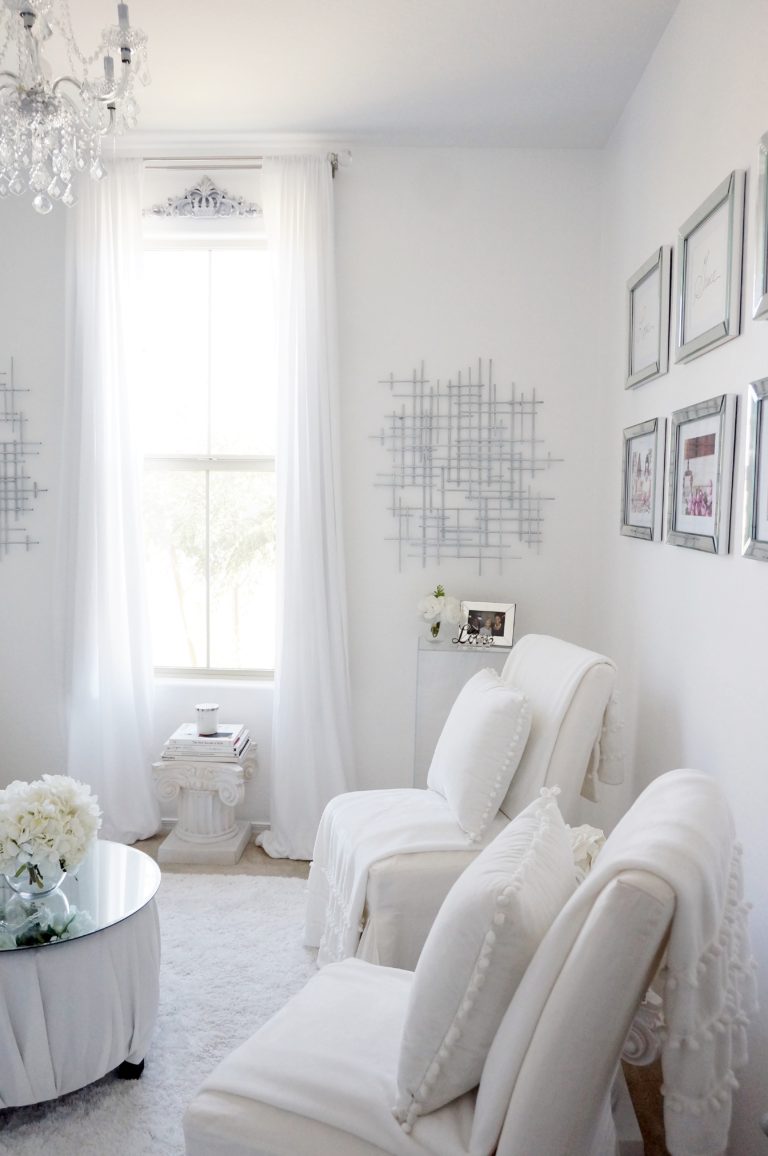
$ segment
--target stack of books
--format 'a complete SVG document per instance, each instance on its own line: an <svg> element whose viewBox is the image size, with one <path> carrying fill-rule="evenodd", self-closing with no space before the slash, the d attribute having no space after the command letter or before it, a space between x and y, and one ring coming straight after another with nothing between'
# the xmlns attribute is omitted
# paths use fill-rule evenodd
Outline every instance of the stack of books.
<svg viewBox="0 0 768 1156"><path fill-rule="evenodd" d="M162 755L163 760L187 761L191 760L231 762L240 760L246 752L250 742L249 732L244 724L219 724L216 734L208 736L198 736L196 723L189 723L180 725L164 744Z"/></svg>

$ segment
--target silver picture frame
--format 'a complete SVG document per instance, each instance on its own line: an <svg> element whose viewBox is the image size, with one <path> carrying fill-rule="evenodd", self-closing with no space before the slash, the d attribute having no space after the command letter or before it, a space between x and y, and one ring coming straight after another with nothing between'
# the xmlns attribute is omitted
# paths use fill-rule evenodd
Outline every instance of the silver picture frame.
<svg viewBox="0 0 768 1156"><path fill-rule="evenodd" d="M646 541L659 541L662 535L663 489L666 443L666 418L655 418L624 429L623 439L621 513L620 530L622 534Z"/></svg>
<svg viewBox="0 0 768 1156"><path fill-rule="evenodd" d="M461 604L462 617L465 623L465 633L467 640L475 635L480 639L486 638L489 644L499 647L512 647L514 640L514 631L516 603L489 603L463 600Z"/></svg>
<svg viewBox="0 0 768 1156"><path fill-rule="evenodd" d="M678 233L677 276L677 314L675 362L687 362L738 336L740 331L745 181L744 170L734 170L681 226Z"/></svg>
<svg viewBox="0 0 768 1156"><path fill-rule="evenodd" d="M634 388L668 372L669 360L670 298L671 282L671 246L660 246L627 281L628 303L627 374L625 388Z"/></svg>
<svg viewBox="0 0 768 1156"><path fill-rule="evenodd" d="M766 406L768 399L768 377L750 383L745 465L745 488L742 555L761 561L768 561L768 426Z"/></svg>
<svg viewBox="0 0 768 1156"><path fill-rule="evenodd" d="M753 293L753 319L768 318L768 133L765 133L760 139L758 173L758 189L756 215L756 240L755 267Z"/></svg>
<svg viewBox="0 0 768 1156"><path fill-rule="evenodd" d="M667 507L667 543L715 554L725 554L729 551L730 517L733 475L737 397L731 394L724 394L672 413L671 422Z"/></svg>

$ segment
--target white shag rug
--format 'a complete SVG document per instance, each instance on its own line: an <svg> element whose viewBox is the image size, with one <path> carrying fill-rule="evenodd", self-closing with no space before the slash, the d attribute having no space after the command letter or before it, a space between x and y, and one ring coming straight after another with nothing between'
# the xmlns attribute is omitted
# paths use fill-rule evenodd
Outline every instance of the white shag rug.
<svg viewBox="0 0 768 1156"><path fill-rule="evenodd" d="M296 992L314 972L314 951L302 946L306 882L300 879L269 876L166 874L158 896L161 923L162 955L158 1024L141 1079L127 1082L110 1075L75 1093L41 1105L0 1111L0 1155L12 1156L180 1156L184 1151L181 1116L203 1079L225 1055L246 1039Z"/></svg>

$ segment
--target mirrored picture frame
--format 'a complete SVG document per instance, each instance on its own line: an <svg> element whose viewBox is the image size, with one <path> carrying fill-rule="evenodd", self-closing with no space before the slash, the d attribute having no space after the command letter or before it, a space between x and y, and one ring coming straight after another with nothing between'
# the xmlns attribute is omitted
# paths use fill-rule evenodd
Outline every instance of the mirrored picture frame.
<svg viewBox="0 0 768 1156"><path fill-rule="evenodd" d="M755 237L755 265L753 295L753 319L768 319L768 132L761 137L759 149L758 184Z"/></svg>
<svg viewBox="0 0 768 1156"><path fill-rule="evenodd" d="M733 170L678 230L677 275L677 314L675 362L687 362L736 337L740 332L745 180L744 170Z"/></svg>
<svg viewBox="0 0 768 1156"><path fill-rule="evenodd" d="M667 543L717 554L728 553L729 543L737 399L735 395L724 394L673 413L671 419L667 508Z"/></svg>
<svg viewBox="0 0 768 1156"><path fill-rule="evenodd" d="M744 556L763 561L768 561L768 411L765 406L768 401L768 377L750 383L748 399L747 432L745 466L745 491L742 552Z"/></svg>
<svg viewBox="0 0 768 1156"><path fill-rule="evenodd" d="M668 372L669 353L671 267L671 246L661 246L640 267L627 282L628 300L628 328L626 388L634 388Z"/></svg>
<svg viewBox="0 0 768 1156"><path fill-rule="evenodd" d="M623 429L623 442L621 514L620 530L622 534L643 540L658 541L662 536L663 487L666 444L666 418L655 418Z"/></svg>
<svg viewBox="0 0 768 1156"><path fill-rule="evenodd" d="M473 637L499 647L509 647L513 646L516 604L479 602L466 600L461 602L462 617L465 622L463 641L468 641Z"/></svg>

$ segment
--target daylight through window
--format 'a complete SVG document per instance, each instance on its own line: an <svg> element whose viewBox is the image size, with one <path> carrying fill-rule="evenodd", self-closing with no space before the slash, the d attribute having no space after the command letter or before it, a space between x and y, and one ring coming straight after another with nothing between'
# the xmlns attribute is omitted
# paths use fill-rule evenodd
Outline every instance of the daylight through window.
<svg viewBox="0 0 768 1156"><path fill-rule="evenodd" d="M273 670L275 647L275 463L276 393L273 342L274 315L268 257L264 248L175 247L149 250L145 255L145 369L143 377L141 434L145 451L144 506L147 569L154 659L159 673L252 675Z"/></svg>

